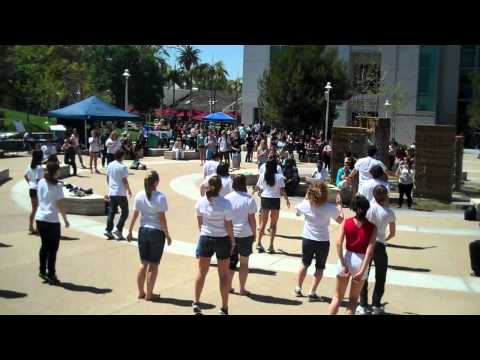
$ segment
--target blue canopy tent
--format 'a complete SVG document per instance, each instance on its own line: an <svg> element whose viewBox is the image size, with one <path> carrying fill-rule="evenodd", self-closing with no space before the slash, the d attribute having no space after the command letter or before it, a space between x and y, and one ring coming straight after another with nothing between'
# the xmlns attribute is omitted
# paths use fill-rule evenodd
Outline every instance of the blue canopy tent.
<svg viewBox="0 0 480 360"><path fill-rule="evenodd" d="M104 101L96 96L92 96L79 102L60 109L52 110L48 112L48 117L51 117L59 119L84 121L85 142L87 142L87 136L86 132L87 126L87 121L89 120L93 121L98 120L102 121L106 120L121 119L126 120L139 118L138 116L124 111Z"/></svg>
<svg viewBox="0 0 480 360"><path fill-rule="evenodd" d="M222 112L215 112L217 113L212 113L202 118L203 121L206 122L234 122L235 120L236 119Z"/></svg>

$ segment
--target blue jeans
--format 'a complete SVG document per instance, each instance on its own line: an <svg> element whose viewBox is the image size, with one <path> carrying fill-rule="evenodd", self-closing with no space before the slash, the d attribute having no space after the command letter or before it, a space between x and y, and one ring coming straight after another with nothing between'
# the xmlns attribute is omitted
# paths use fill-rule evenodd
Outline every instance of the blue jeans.
<svg viewBox="0 0 480 360"><path fill-rule="evenodd" d="M122 232L125 223L128 217L129 213L128 201L126 196L110 196L110 203L106 231L110 233L113 229L114 218L117 211L118 205L121 210L121 215L116 227L119 232Z"/></svg>

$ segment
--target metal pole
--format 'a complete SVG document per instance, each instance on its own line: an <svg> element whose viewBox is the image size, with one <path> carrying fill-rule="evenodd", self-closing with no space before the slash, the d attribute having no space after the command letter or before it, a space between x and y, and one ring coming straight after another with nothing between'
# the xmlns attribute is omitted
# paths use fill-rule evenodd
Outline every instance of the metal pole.
<svg viewBox="0 0 480 360"><path fill-rule="evenodd" d="M329 91L327 91L326 94L326 102L327 100L326 108L326 112L325 129L325 141L327 141L328 137L328 129L329 111Z"/></svg>
<svg viewBox="0 0 480 360"><path fill-rule="evenodd" d="M125 79L126 79L125 88L125 112L128 112L128 76L126 76ZM127 125L127 122L125 119L124 126L124 130L126 133L128 129Z"/></svg>

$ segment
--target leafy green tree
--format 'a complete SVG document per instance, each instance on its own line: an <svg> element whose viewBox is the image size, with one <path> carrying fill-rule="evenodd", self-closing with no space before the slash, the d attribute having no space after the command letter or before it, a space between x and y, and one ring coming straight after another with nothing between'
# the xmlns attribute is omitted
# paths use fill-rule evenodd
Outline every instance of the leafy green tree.
<svg viewBox="0 0 480 360"><path fill-rule="evenodd" d="M319 46L284 46L272 60L270 69L265 72L259 83L260 96L258 100L262 116L270 124L290 130L293 130L324 127L326 104L324 87L329 80L335 86L330 94L330 127L337 114L335 104L341 100L345 100L350 96L351 84L346 66L338 57L336 49L327 49L325 45Z"/></svg>
<svg viewBox="0 0 480 360"><path fill-rule="evenodd" d="M198 65L200 60L199 56L200 50L195 48L190 45L182 45L178 50L178 61L185 71L188 79L189 94L190 112L192 109L192 97L193 77L193 73L192 69Z"/></svg>

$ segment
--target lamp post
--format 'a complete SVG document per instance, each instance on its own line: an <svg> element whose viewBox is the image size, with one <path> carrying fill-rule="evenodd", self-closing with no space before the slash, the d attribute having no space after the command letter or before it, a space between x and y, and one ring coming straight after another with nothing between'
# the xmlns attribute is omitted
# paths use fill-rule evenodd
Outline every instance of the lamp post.
<svg viewBox="0 0 480 360"><path fill-rule="evenodd" d="M56 93L57 97L57 109L61 108L60 107L60 94L61 96L60 92L57 91Z"/></svg>
<svg viewBox="0 0 480 360"><path fill-rule="evenodd" d="M210 99L208 102L209 104L209 112L212 113L212 106L218 101Z"/></svg>
<svg viewBox="0 0 480 360"><path fill-rule="evenodd" d="M390 108L391 104L387 98L384 104L385 110L385 118L388 118L388 109ZM392 123L392 138L395 138L395 125L393 120Z"/></svg>
<svg viewBox="0 0 480 360"><path fill-rule="evenodd" d="M125 112L128 112L128 80L131 75L130 74L128 69L125 69L123 75L125 79ZM127 123L125 120L125 131L126 133L128 129L127 127Z"/></svg>
<svg viewBox="0 0 480 360"><path fill-rule="evenodd" d="M326 108L325 130L325 142L328 141L328 129L329 111L329 96L330 92L333 87L331 86L331 82L327 82L327 84L325 87Z"/></svg>
<svg viewBox="0 0 480 360"><path fill-rule="evenodd" d="M76 93L78 100L80 100L81 94L80 89L78 89Z"/></svg>

